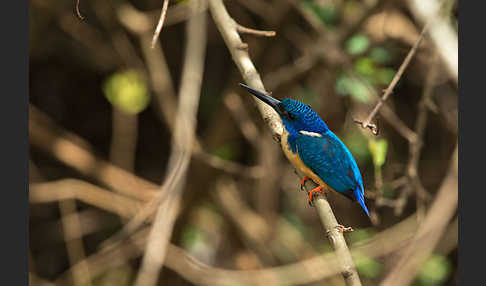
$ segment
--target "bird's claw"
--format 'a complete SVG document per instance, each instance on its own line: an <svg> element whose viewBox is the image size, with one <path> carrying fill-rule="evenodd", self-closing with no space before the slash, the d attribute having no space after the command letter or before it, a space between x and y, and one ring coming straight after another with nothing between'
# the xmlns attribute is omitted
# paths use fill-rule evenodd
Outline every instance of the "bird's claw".
<svg viewBox="0 0 486 286"><path fill-rule="evenodd" d="M310 191L309 190L308 196L309 196L308 198L308 202L311 207L313 206L312 200L313 202L313 197L314 193L318 192L322 194L323 195L325 195L325 191L322 186L319 186L315 188Z"/></svg>
<svg viewBox="0 0 486 286"><path fill-rule="evenodd" d="M300 187L301 190L304 191L305 191L305 183L309 180L311 180L311 178L307 176L304 176L304 177L301 182Z"/></svg>
<svg viewBox="0 0 486 286"><path fill-rule="evenodd" d="M345 232L350 232L354 231L352 227L346 227L342 225L338 225L334 227L338 230L338 233L339 231L342 235Z"/></svg>

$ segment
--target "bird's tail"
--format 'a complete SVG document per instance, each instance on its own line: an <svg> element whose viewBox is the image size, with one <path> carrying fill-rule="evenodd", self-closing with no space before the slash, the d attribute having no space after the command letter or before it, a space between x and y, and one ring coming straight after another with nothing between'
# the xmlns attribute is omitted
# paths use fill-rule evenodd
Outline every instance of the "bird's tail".
<svg viewBox="0 0 486 286"><path fill-rule="evenodd" d="M364 193L360 187L357 187L354 191L354 195L357 201L366 213L369 217L370 216L369 212L366 206L364 199Z"/></svg>

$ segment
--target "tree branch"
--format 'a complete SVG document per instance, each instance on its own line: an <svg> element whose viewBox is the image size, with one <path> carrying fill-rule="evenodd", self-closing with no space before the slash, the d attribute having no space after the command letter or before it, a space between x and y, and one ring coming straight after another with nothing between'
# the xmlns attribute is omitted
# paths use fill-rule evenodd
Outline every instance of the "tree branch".
<svg viewBox="0 0 486 286"><path fill-rule="evenodd" d="M428 0L426 6L422 0L409 0L408 3L411 10L415 17L419 19L423 23L428 23L430 20L430 36L445 64L456 85L458 81L458 39L457 34L445 18L440 15L441 3L436 0Z"/></svg>
<svg viewBox="0 0 486 286"><path fill-rule="evenodd" d="M247 45L243 43L237 30L238 24L231 18L221 0L209 0L209 8L214 21L224 40L231 54L234 61L246 83L254 88L265 91L263 83L259 74L250 58L247 50L240 48ZM274 136L280 137L283 131L283 128L281 120L276 112L270 107L264 103L255 99L258 109L269 126Z"/></svg>
<svg viewBox="0 0 486 286"><path fill-rule="evenodd" d="M241 48L243 43L238 33L238 25L229 15L221 0L209 0L209 8L212 16L231 54L234 61L241 73L244 79L250 86L263 91L265 90L259 74L256 70L246 50ZM320 197L316 199L316 209L326 230L329 235L330 240L336 251L338 256L343 277L348 285L361 285L360 281L343 235L337 228L338 224L330 206L324 197ZM259 100L255 99L261 114L275 135L280 136L283 130L281 120L276 112L270 107Z"/></svg>
<svg viewBox="0 0 486 286"><path fill-rule="evenodd" d="M160 201L152 228L150 232L141 267L134 284L139 286L156 285L160 270L164 262L167 249L182 197L182 192L184 188L186 174L191 156L191 151L195 137L196 117L199 103L206 46L206 14L195 14L196 6L201 1L197 1L192 5L193 17L188 20L186 36L187 42L178 106L172 143L172 152L169 159L169 169L174 176L172 188L166 188L167 197ZM180 165L179 169L172 168Z"/></svg>
<svg viewBox="0 0 486 286"><path fill-rule="evenodd" d="M458 198L458 148L456 144L455 150L452 156L448 173L441 186L438 194L428 212L427 216L414 236L413 240L403 252L398 262L380 285L385 286L392 285L397 286L408 285L412 282L420 268L438 243L444 232L448 223L453 216L457 208Z"/></svg>
<svg viewBox="0 0 486 286"><path fill-rule="evenodd" d="M428 25L425 25L417 40L414 45L409 52L404 60L387 88L384 93L375 107L366 119L365 121L360 124L363 129L369 128L375 135L378 133L378 130L374 124L370 124L371 121L378 112L391 93L411 61L417 50L419 45L421 42L427 29Z"/></svg>
<svg viewBox="0 0 486 286"><path fill-rule="evenodd" d="M155 31L152 39L151 46L153 49L155 46L156 42L158 39L164 23L167 11L169 0L164 0L163 5L161 12L161 14Z"/></svg>

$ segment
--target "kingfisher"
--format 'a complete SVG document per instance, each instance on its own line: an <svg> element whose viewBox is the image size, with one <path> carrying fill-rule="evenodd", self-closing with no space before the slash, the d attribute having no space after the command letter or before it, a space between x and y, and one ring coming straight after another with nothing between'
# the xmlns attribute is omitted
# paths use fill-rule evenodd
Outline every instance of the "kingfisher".
<svg viewBox="0 0 486 286"><path fill-rule="evenodd" d="M301 189L307 180L311 180L319 186L309 191L309 204L312 205L313 195L317 193L325 194L326 190L333 190L358 203L369 217L369 212L365 203L363 181L357 164L351 153L341 140L328 128L326 124L310 106L294 99L286 98L278 100L262 92L241 83L239 84L252 94L275 110L279 115L284 125L284 129L281 139L281 146L288 160L305 176L301 182Z"/></svg>

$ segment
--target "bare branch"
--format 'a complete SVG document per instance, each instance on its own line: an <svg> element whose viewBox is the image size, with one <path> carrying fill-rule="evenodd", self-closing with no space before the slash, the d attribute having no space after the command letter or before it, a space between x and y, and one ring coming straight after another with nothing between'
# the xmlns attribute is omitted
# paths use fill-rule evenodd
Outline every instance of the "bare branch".
<svg viewBox="0 0 486 286"><path fill-rule="evenodd" d="M116 191L131 197L138 199L148 199L153 197L158 186L153 183L136 176L114 165L95 156L92 151L92 147L83 139L78 136L59 127L43 113L32 105L29 105L29 137L32 145L54 156L59 161L76 170L82 174L93 178Z"/></svg>
<svg viewBox="0 0 486 286"><path fill-rule="evenodd" d="M441 16L441 3L437 0L432 0L428 1L426 6L423 1L417 0L409 0L408 3L414 15L423 23L430 23L430 36L443 60L444 61L449 72L453 79L457 85L458 79L458 40L457 33L451 26L446 18Z"/></svg>
<svg viewBox="0 0 486 286"><path fill-rule="evenodd" d="M254 35L259 36L272 37L276 35L276 31L272 31L258 30L245 27L239 24L237 24L237 31L241 33L253 34Z"/></svg>
<svg viewBox="0 0 486 286"><path fill-rule="evenodd" d="M427 216L416 233L413 240L403 252L398 262L392 270L381 284L382 286L395 285L393 286L409 285L412 281L423 264L439 241L449 221L453 216L457 208L458 198L458 149L456 144L456 148L452 156L448 173L442 184L438 194L427 214Z"/></svg>
<svg viewBox="0 0 486 286"><path fill-rule="evenodd" d="M245 82L254 88L264 91L265 90L261 78L249 56L248 50L239 48L244 45L237 31L237 23L231 18L223 4L222 1L212 0L208 2L211 14L232 56L233 60L238 68ZM255 100L260 112L272 131L273 134L280 137L283 131L283 128L281 120L276 112L270 107L264 103L256 99Z"/></svg>
<svg viewBox="0 0 486 286"><path fill-rule="evenodd" d="M135 285L139 286L156 285L160 270L164 262L167 249L182 197L182 192L185 185L185 176L191 156L191 151L195 136L196 118L199 102L206 47L206 14L195 14L196 8L193 3L193 17L188 20L186 36L187 41L177 114L172 143L173 148L169 160L169 169L176 177L171 188L167 188L167 197L161 201L158 207L143 258L141 268L136 278ZM179 170L173 168L180 164Z"/></svg>
<svg viewBox="0 0 486 286"><path fill-rule="evenodd" d="M264 90L263 84L258 73L249 57L247 51L238 48L242 43L238 31L238 25L229 15L221 0L209 0L209 9L218 28L223 37L236 65L237 65L246 82L255 88L265 91ZM335 229L338 225L330 206L324 197L317 199L316 209L320 216L324 226L339 257L341 272L348 286L349 285L361 285L360 281L353 262L342 233ZM274 110L267 105L255 99L259 107L261 113L265 120L269 125L273 133L280 135L283 130L281 120Z"/></svg>
<svg viewBox="0 0 486 286"><path fill-rule="evenodd" d="M158 40L159 36L163 26L166 16L169 0L164 0L162 9L160 17L155 31L152 40L151 47L154 48L157 40Z"/></svg>
<svg viewBox="0 0 486 286"><path fill-rule="evenodd" d="M366 119L365 121L361 122L361 127L365 129L369 127L376 136L377 132L373 132L373 128L370 124L371 121L378 112L393 90L396 85L415 54L418 48L418 47L422 40L427 29L427 25L425 25L417 40L414 45L409 52L389 85L375 107Z"/></svg>
<svg viewBox="0 0 486 286"><path fill-rule="evenodd" d="M80 0L76 0L75 10L76 12L77 17L81 20L84 20L84 16L82 16L82 15L79 8L80 4Z"/></svg>

